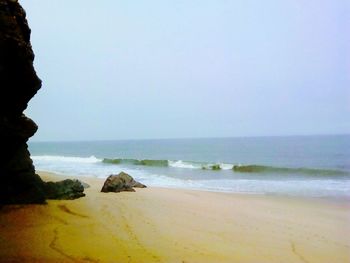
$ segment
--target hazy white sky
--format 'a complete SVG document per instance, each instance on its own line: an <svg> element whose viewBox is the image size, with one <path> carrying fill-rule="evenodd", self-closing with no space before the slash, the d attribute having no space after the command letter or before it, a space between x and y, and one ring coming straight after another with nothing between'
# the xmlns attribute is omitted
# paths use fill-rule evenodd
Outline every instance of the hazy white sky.
<svg viewBox="0 0 350 263"><path fill-rule="evenodd" d="M26 114L38 123L40 129L32 140L75 140L237 136L350 133L350 5L348 0L219 0L129 1L107 0L95 1L69 0L22 0L32 31L32 44L36 55L35 64L38 74L43 81L43 87L30 103Z"/></svg>

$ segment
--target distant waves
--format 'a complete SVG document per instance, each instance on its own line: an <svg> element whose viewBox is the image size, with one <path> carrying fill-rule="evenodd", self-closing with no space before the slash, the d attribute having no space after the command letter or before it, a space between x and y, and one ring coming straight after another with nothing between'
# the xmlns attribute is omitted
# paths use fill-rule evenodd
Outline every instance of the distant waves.
<svg viewBox="0 0 350 263"><path fill-rule="evenodd" d="M107 159L99 158L94 156L84 157L80 157L53 155L38 155L32 157L35 166L38 171L46 171L53 172L64 175L106 178L108 175L118 173L122 171L129 173L137 180L149 186L205 190L212 191L259 194L283 194L301 196L349 196L350 191L349 176L349 172L338 170L317 169L305 168L278 167L262 165L245 165L215 162L197 162L177 160L130 159L126 158Z"/></svg>
<svg viewBox="0 0 350 263"><path fill-rule="evenodd" d="M289 167L279 167L263 165L258 165L254 164L250 165L235 164L215 162L198 162L178 160L161 160L145 159L117 158L113 159L107 158L99 159L94 156L86 157L58 156L42 155L44 156L32 156L33 160L38 163L42 162L51 163L73 163L77 164L81 163L90 164L102 163L108 165L140 166L157 167L165 167L183 169L191 169L214 170L212 171L221 170L231 170L236 173L250 173L261 174L265 173L270 174L297 174L319 176L346 175L350 174L346 171L331 169L307 168L303 167L299 168Z"/></svg>

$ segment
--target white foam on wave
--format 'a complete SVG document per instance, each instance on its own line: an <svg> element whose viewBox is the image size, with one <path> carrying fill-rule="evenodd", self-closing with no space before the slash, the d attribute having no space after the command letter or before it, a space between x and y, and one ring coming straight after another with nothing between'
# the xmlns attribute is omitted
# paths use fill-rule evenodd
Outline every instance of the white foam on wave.
<svg viewBox="0 0 350 263"><path fill-rule="evenodd" d="M233 166L233 164L220 163L220 168L223 170L232 170Z"/></svg>
<svg viewBox="0 0 350 263"><path fill-rule="evenodd" d="M230 170L233 168L233 164L221 163L204 163L188 162L180 160L176 160L178 161L168 161L170 167L188 169L203 169L201 168L211 169L211 167L215 165L219 165L222 170Z"/></svg>
<svg viewBox="0 0 350 263"><path fill-rule="evenodd" d="M198 188L199 186L194 181L172 177L167 176L158 174L150 173L134 173L133 175L136 180L146 184L146 185L156 187L182 188L184 189L189 188Z"/></svg>
<svg viewBox="0 0 350 263"><path fill-rule="evenodd" d="M179 161L168 161L169 165L170 166L175 168L179 168L196 169L200 169L201 167L200 165L196 165L192 163L183 161L181 160L177 160Z"/></svg>
<svg viewBox="0 0 350 263"><path fill-rule="evenodd" d="M94 177L99 170L100 163L102 165L102 160L95 157L96 156L84 157L63 156L51 155L44 155L40 156L31 156L37 171L43 171L54 172L60 174L69 175L90 176Z"/></svg>
<svg viewBox="0 0 350 263"><path fill-rule="evenodd" d="M34 160L32 161L43 162L43 161L50 162L57 162L76 163L98 163L102 161L102 159L99 159L94 156L86 157L73 157L61 156L49 155L45 155L43 156L32 156L30 157Z"/></svg>

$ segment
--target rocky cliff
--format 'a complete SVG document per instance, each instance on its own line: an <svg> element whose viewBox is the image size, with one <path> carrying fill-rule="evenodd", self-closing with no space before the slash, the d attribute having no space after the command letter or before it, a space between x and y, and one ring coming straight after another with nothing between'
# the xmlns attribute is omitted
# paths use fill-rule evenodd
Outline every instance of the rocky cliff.
<svg viewBox="0 0 350 263"><path fill-rule="evenodd" d="M26 13L20 5L17 0L0 0L0 181L0 204L21 203L44 203L46 198L47 186L36 173L27 147L27 141L38 129L37 125L23 114L29 101L41 87L41 81L38 77L33 66L34 55L32 49L30 41L30 34L31 32L26 19Z"/></svg>
<svg viewBox="0 0 350 263"><path fill-rule="evenodd" d="M23 112L27 107L29 101L41 87L41 81L38 77L34 69L33 64L34 56L30 42L30 30L27 23L25 12L17 2L13 0L0 0L0 108L0 170L1 180L0 197L1 203L41 203L45 201L45 196L43 192L43 183L39 177L35 174L35 170L27 148L27 141L36 131L38 127L33 121L25 116Z"/></svg>

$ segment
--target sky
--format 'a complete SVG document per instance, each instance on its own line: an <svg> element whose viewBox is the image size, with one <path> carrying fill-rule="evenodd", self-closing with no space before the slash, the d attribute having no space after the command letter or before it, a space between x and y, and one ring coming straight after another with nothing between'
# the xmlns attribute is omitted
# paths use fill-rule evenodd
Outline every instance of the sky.
<svg viewBox="0 0 350 263"><path fill-rule="evenodd" d="M25 113L40 126L32 141L141 139L203 137L267 136L350 133L350 4L348 0L210 0L146 0L133 1L105 0L97 1L83 0L22 0L32 32L31 42L36 56L34 65L43 85L36 96L31 100Z"/></svg>

